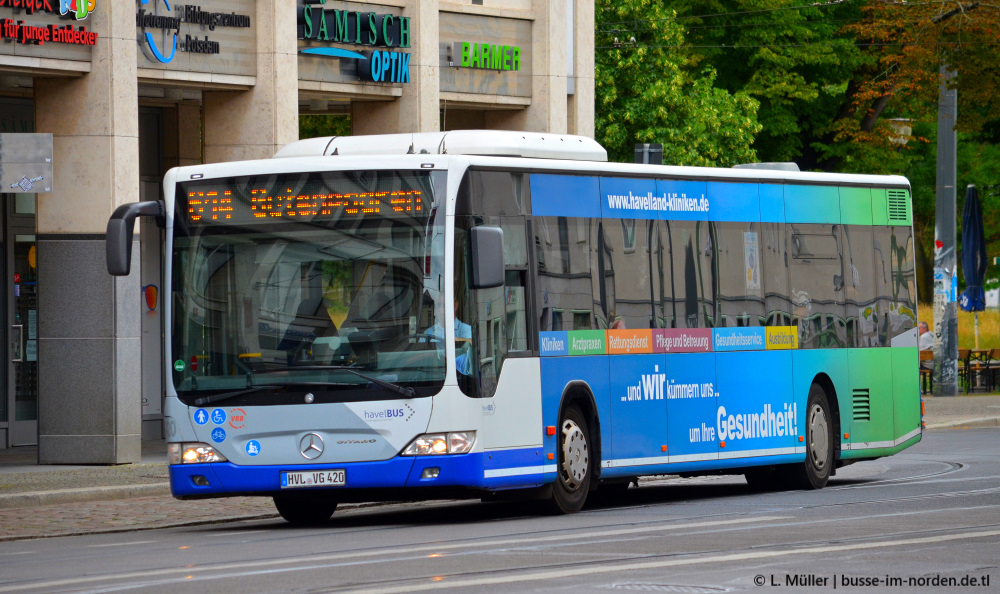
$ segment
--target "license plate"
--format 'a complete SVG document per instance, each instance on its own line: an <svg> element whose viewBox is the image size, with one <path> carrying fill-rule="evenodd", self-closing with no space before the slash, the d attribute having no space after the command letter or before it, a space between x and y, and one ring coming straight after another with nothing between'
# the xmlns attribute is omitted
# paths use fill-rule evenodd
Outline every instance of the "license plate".
<svg viewBox="0 0 1000 594"><path fill-rule="evenodd" d="M334 486L346 486L346 471L343 469L328 470L305 472L281 472L281 488L325 487Z"/></svg>

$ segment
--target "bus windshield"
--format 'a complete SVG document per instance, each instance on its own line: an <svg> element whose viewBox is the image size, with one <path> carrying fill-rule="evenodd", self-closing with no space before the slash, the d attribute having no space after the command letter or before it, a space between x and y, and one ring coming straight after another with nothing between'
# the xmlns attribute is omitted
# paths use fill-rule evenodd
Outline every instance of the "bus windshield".
<svg viewBox="0 0 1000 594"><path fill-rule="evenodd" d="M266 405L304 402L339 402L425 396L438 392L445 378L443 334L443 297L444 217L437 214L434 186L445 182L439 172L367 171L302 173L191 181L179 184L176 202L172 263L172 364L174 385L182 402L198 405L224 400L229 404Z"/></svg>

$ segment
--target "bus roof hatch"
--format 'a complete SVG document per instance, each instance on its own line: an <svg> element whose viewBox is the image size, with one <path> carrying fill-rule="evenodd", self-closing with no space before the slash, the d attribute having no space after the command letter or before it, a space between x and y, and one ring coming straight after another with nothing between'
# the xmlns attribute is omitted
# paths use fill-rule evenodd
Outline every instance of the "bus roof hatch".
<svg viewBox="0 0 1000 594"><path fill-rule="evenodd" d="M439 154L495 156L593 161L607 161L607 151L591 138L571 135L493 130L458 130L446 132L428 132L424 133L329 137L308 139L288 144L276 153L274 157L388 155L413 154Z"/></svg>

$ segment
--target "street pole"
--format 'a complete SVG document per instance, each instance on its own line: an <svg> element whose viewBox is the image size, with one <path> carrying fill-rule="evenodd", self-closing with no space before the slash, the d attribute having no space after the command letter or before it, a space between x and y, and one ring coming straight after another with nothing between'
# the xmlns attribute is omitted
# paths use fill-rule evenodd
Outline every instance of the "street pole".
<svg viewBox="0 0 1000 594"><path fill-rule="evenodd" d="M958 392L957 291L956 225L957 135L954 127L957 119L957 90L947 88L947 83L955 74L942 66L941 71L942 78L939 95L938 121L934 285L934 323L935 347L934 396L956 396Z"/></svg>

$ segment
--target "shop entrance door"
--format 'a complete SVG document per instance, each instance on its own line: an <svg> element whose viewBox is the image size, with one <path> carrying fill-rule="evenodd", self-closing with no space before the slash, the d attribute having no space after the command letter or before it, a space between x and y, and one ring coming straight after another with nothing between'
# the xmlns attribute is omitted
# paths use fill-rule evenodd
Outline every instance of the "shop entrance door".
<svg viewBox="0 0 1000 594"><path fill-rule="evenodd" d="M7 387L10 436L10 446L37 445L38 425L38 315L37 254L35 240L35 194L30 194L7 195L4 206L7 220L5 251L8 344Z"/></svg>

